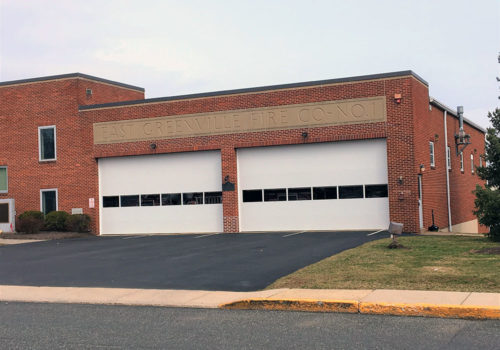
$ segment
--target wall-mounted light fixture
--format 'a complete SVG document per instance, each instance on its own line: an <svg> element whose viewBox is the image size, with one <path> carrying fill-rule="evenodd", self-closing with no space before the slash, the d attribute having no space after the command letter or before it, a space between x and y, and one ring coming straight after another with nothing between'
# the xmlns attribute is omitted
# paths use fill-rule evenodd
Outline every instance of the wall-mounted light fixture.
<svg viewBox="0 0 500 350"><path fill-rule="evenodd" d="M151 149L154 150L158 147L157 146L156 143L151 143L150 146Z"/></svg>
<svg viewBox="0 0 500 350"><path fill-rule="evenodd" d="M434 135L435 142L438 142L439 138L439 135L437 134Z"/></svg>
<svg viewBox="0 0 500 350"><path fill-rule="evenodd" d="M301 137L302 135L302 138L306 139L308 136L308 132L302 132Z"/></svg>
<svg viewBox="0 0 500 350"><path fill-rule="evenodd" d="M400 104L401 102L401 98L402 100L401 94L394 94L394 99L395 103Z"/></svg>
<svg viewBox="0 0 500 350"><path fill-rule="evenodd" d="M425 165L424 164L420 164L419 169L420 169L420 173L423 173L425 170Z"/></svg>
<svg viewBox="0 0 500 350"><path fill-rule="evenodd" d="M459 130L458 134L455 134L456 150L457 157L459 155L460 155L469 144L471 144L471 140L470 142L471 137L470 135L465 133L463 125L463 115L464 111L463 106L458 106L457 109L457 115L459 119Z"/></svg>
<svg viewBox="0 0 500 350"><path fill-rule="evenodd" d="M403 179L403 176L399 176L398 181L398 182L401 186L404 182Z"/></svg>

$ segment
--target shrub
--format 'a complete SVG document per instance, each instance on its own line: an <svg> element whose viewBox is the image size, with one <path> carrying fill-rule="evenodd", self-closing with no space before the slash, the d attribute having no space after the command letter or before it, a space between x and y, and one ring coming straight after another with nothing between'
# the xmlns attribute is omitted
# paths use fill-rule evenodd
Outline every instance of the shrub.
<svg viewBox="0 0 500 350"><path fill-rule="evenodd" d="M16 231L21 232L28 234L38 233L44 224L44 220L43 213L39 211L26 211L19 215L17 219L16 227Z"/></svg>
<svg viewBox="0 0 500 350"><path fill-rule="evenodd" d="M66 231L66 222L69 216L71 215L66 212L62 211L52 211L45 216L45 229L51 231Z"/></svg>
<svg viewBox="0 0 500 350"><path fill-rule="evenodd" d="M85 214L73 214L68 217L66 221L66 226L67 230L75 232L89 232L90 230L90 225L91 219L89 215Z"/></svg>

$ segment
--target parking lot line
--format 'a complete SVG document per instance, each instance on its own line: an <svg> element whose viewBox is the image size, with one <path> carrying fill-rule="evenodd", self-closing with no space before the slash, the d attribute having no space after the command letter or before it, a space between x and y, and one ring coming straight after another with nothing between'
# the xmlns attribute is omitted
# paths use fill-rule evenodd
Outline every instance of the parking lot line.
<svg viewBox="0 0 500 350"><path fill-rule="evenodd" d="M139 235L137 236L132 236L121 238L124 239L135 239L149 237L146 235Z"/></svg>
<svg viewBox="0 0 500 350"><path fill-rule="evenodd" d="M380 232L381 232L386 230L383 229L376 231L369 234L366 235L369 236L376 234Z"/></svg>
<svg viewBox="0 0 500 350"><path fill-rule="evenodd" d="M292 233L282 236L283 238L296 235L307 232L305 231L298 231L300 232L296 232Z"/></svg>
<svg viewBox="0 0 500 350"><path fill-rule="evenodd" d="M210 234L206 234L194 237L196 240L196 238L200 238L207 237L220 234L221 233L212 233Z"/></svg>

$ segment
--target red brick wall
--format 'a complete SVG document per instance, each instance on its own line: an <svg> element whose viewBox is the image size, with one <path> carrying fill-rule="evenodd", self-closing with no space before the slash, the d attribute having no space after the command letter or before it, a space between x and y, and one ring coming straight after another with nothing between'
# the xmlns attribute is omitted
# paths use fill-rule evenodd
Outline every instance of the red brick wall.
<svg viewBox="0 0 500 350"><path fill-rule="evenodd" d="M80 106L85 105L100 104L104 103L144 99L144 92L130 89L117 87L117 86L85 79L78 79L77 82L78 86L77 99L77 104ZM92 89L92 95L87 95L86 92L87 88Z"/></svg>
<svg viewBox="0 0 500 350"><path fill-rule="evenodd" d="M236 152L237 148L378 138L387 138L388 177L390 212L391 220L404 223L406 232L418 232L418 184L419 164L424 164L427 169L424 174L424 227L430 226L430 209L435 208L437 226L447 226L445 182L446 161L442 111L436 109L429 111L428 88L413 77L404 77L251 93L189 99L78 111L78 106L144 98L143 93L85 79L68 79L0 87L0 131L10 136L0 152L0 165L9 165L9 194L0 194L0 198L15 198L17 213L40 207L39 188L59 188L59 209L69 211L77 206L93 217L94 231L98 230L98 210L99 202L97 165L96 158L119 156L221 149L222 165L222 181L226 175L236 188L235 192L223 192L224 232L238 232L238 193ZM233 134L101 145L93 145L92 124L97 122L177 115L369 97L386 96L387 123L378 123ZM476 165L484 147L484 135L466 125L466 131L472 134L473 143L466 150L464 175L452 169L450 173L452 188L452 202L465 203L454 207L452 213L454 223L472 220L472 188L478 177L470 174L470 151L476 150L475 157ZM38 125L57 125L57 162L44 163L38 162ZM428 141L434 139L436 149L436 169L430 169ZM455 128L453 117L449 117L448 142L453 145ZM95 198L96 209L88 209L88 198ZM401 104L394 101L394 94L402 94ZM90 87L94 93L89 97L84 93ZM305 141L301 135L305 130L309 135ZM154 151L149 147L153 141L157 146ZM471 190L457 191L460 186Z"/></svg>
<svg viewBox="0 0 500 350"><path fill-rule="evenodd" d="M440 228L446 228L448 225L448 219L446 185L446 159L443 114L435 110L429 111L429 95L421 88L416 86L416 94L418 94L418 103L415 104L415 127L414 131L415 143L415 176L422 175L423 221L423 228L426 229L432 225L432 210L434 210L435 224ZM435 167L431 167L430 162L430 149L429 142L434 142L435 156ZM425 165L425 171L420 172L420 164Z"/></svg>
<svg viewBox="0 0 500 350"><path fill-rule="evenodd" d="M417 186L413 168L414 156L414 143L413 139L414 115L413 104L414 106L414 98L413 85L422 84L415 79L406 79L400 81L394 80L388 81L387 92L387 108L388 112L387 131L387 148L389 187L390 219L395 222L404 223L404 232L416 232L418 229L418 204L415 200ZM401 94L401 103L395 103L394 94Z"/></svg>
<svg viewBox="0 0 500 350"><path fill-rule="evenodd" d="M434 105L429 110L429 100L426 89L417 85L415 91L415 137L415 174L419 173L418 168L421 163L425 166L425 170L422 174L423 208L424 230L432 224L432 210L434 210L435 224L441 229L448 228L448 212L446 186L446 172L448 171L450 182L450 197L452 225L469 221L477 218L472 214L475 196L472 192L477 184L483 183L477 176L470 173L470 153L474 152L474 163L479 166L479 154L484 153L484 134L478 130L464 123L464 127L467 133L471 134L471 144L464 150L464 173L460 172L459 158L456 154L454 134L458 133L459 123L457 118L448 113L447 120L447 136L444 132L444 110ZM435 167L431 167L429 141L434 142L435 152ZM452 170L447 171L446 145L451 147L451 162Z"/></svg>
<svg viewBox="0 0 500 350"><path fill-rule="evenodd" d="M119 100L129 100L143 97L144 93L110 85L76 78L47 81L4 86L0 86L0 132L4 137L0 153L0 165L8 165L8 193L0 194L0 198L15 198L17 214L30 210L40 210L40 189L58 188L58 209L71 212L71 208L83 208L84 212L91 215L95 221L97 209L88 209L88 198L96 197L97 183L97 171L96 162L92 155L91 143L82 131L88 129L89 125L78 116L78 100L84 96L86 87L91 87L94 91L91 103L109 102ZM56 143L57 161L39 162L38 126L56 125Z"/></svg>
<svg viewBox="0 0 500 350"><path fill-rule="evenodd" d="M236 149L245 147L268 146L273 145L339 141L388 137L387 145L388 151L390 207L391 220L403 222L407 231L415 232L418 228L417 204L414 199L416 195L416 180L414 176L413 157L413 126L412 83L416 79L409 77L370 81L264 92L192 99L101 109L80 111L81 119L89 122L89 128L85 132L86 137L92 139L91 124L97 122L166 116L293 104L358 98L376 96L386 96L388 119L387 123L380 123L286 130L173 139L99 145L94 146L93 153L96 158L118 156L218 149L222 150L223 177L228 175L237 188ZM238 203L237 192L223 194L225 232L237 232ZM393 99L396 92L405 96L401 104L396 104ZM301 136L303 131L307 131L309 135L305 142ZM402 186L397 180L401 175L405 180ZM158 146L152 151L149 145L153 142Z"/></svg>
<svg viewBox="0 0 500 350"><path fill-rule="evenodd" d="M485 150L485 135L480 131L472 127L464 122L464 129L467 134L471 135L471 144L466 147L463 152L464 156L464 171L460 171L460 157L457 155L455 147L455 136L459 131L459 120L453 116L448 115L447 119L448 137L448 143L451 149L451 165L452 169L449 172L450 182L451 212L453 225L476 219L473 213L475 196L473 192L477 184L483 186L485 182L478 177L476 170L471 173L471 162L470 155L474 154L474 163L475 167L479 166L479 156L484 154ZM488 228L479 225L479 232L486 233Z"/></svg>

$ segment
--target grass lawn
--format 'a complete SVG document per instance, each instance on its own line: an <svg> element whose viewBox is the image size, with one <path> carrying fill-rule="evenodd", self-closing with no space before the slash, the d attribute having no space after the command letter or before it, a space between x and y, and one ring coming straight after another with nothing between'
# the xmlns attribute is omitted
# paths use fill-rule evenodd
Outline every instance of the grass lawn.
<svg viewBox="0 0 500 350"><path fill-rule="evenodd" d="M500 244L490 241L482 237L444 236L413 236L399 238L398 242L410 249L387 249L390 239L383 239L368 243L356 248L345 251L299 270L274 282L266 289L285 288L347 289L402 289L491 292L500 292ZM474 251L493 247L497 254L478 253Z"/></svg>

